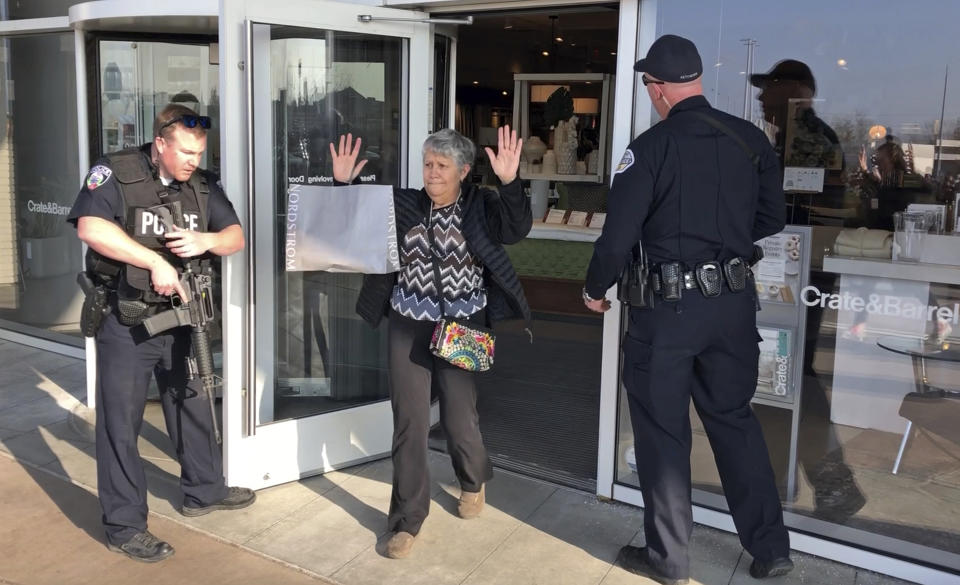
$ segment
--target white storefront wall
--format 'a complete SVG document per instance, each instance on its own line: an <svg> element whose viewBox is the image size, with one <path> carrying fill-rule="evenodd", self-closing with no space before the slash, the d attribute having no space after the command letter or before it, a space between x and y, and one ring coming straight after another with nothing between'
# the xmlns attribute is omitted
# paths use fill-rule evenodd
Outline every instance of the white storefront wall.
<svg viewBox="0 0 960 585"><path fill-rule="evenodd" d="M78 185L88 167L87 68L95 65L86 63L84 30L106 30L174 32L179 26L188 31L199 28L216 30L216 20L229 9L229 0L170 0L151 2L136 0L109 0L73 5L68 16L0 22L0 36L75 30L79 156L77 163ZM632 138L650 126L651 106L631 65L644 54L656 36L658 0L621 0L619 9L618 54L614 100L614 120L610 160L617 160ZM619 393L620 331L621 313L617 302L604 318L597 481L597 496L643 506L639 490L615 483L617 399ZM224 340L236 340L224 346L225 389L241 392L245 381L228 379L232 376L245 377L246 339L251 309L235 299L246 299L249 279L247 261L239 255L224 263L224 297L235 301L224 305ZM790 534L794 549L921 583L960 583L958 576L801 533ZM410 9L435 14L454 12L460 13L598 3L573 0L460 1L456 0L385 0L381 3L358 0L351 3ZM224 186L244 220L249 201L239 194L247 193L246 174L242 169L224 168ZM243 75L239 74L232 57L221 44L221 84L223 95L245 94ZM730 515L698 506L693 513L695 521L731 532L734 528ZM77 350L0 329L0 337L78 356ZM88 369L89 405L93 407L94 347L88 338L86 346ZM224 410L241 407L240 399L225 393ZM222 134L227 137L245 133L243 128L225 127ZM225 429L227 439L236 434L236 429ZM241 108L240 101L234 100L226 107Z"/></svg>

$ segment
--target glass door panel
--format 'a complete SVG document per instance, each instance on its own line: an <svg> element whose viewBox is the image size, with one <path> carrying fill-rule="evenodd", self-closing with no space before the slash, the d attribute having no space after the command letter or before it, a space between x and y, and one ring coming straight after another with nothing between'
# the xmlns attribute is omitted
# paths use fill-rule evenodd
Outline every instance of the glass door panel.
<svg viewBox="0 0 960 585"><path fill-rule="evenodd" d="M118 40L100 40L98 49L100 96L100 155L141 145L152 140L154 116L169 103L180 103L212 118L213 126L208 133L208 145L200 166L218 174L220 169L218 66L210 63L210 46L206 45Z"/></svg>
<svg viewBox="0 0 960 585"><path fill-rule="evenodd" d="M370 160L363 173L364 183L397 184L400 174L400 126L403 40L398 38L336 31L256 24L257 34L269 33L271 114L272 122L275 234L285 234L288 187L306 184L331 185L333 180L328 145L347 132L363 138L361 157ZM371 329L353 310L363 280L360 274L284 271L285 242L281 236L273 239L274 293L273 313L274 365L272 389L260 400L259 423L315 415L358 406L387 398L385 329ZM254 70L255 81L262 73Z"/></svg>
<svg viewBox="0 0 960 585"><path fill-rule="evenodd" d="M289 188L333 184L328 144L346 132L363 138L363 157L370 160L361 177L365 183L418 187L420 172L408 180L408 169L420 166L420 146L427 135L429 67L410 67L430 61L429 25L410 21L410 11L318 0L237 0L224 4L220 19L221 62L232 65L220 69L224 87L240 85L247 91L223 96L224 181L249 233L244 265L227 262L226 310L241 318L229 320L225 368L225 462L228 482L262 488L389 454L393 427L387 387L385 329L371 329L354 311L363 276L359 274L285 271L286 212Z"/></svg>

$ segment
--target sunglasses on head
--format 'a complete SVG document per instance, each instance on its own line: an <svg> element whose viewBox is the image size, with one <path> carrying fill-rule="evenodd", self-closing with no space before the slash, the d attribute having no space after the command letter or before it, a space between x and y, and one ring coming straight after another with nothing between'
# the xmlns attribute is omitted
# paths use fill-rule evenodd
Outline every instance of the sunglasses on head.
<svg viewBox="0 0 960 585"><path fill-rule="evenodd" d="M665 84L665 82L648 78L644 75L641 76L641 82L642 80L644 86L646 86L650 84Z"/></svg>
<svg viewBox="0 0 960 585"><path fill-rule="evenodd" d="M188 115L190 114L177 117L167 122L161 126L161 130L178 122L188 129L192 129L198 126L206 130L211 129L211 118L207 116Z"/></svg>

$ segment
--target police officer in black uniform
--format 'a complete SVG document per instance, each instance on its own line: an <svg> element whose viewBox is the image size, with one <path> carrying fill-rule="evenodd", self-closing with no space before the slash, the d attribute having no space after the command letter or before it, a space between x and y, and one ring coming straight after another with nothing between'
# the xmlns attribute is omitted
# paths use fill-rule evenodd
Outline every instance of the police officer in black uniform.
<svg viewBox="0 0 960 585"><path fill-rule="evenodd" d="M213 175L197 167L204 151L210 120L181 105L168 105L154 120L154 141L137 148L106 155L89 172L68 219L77 228L79 237L88 245L87 270L105 290L110 310L95 333L97 352L96 445L99 496L109 548L139 561L156 562L173 555L173 548L147 531L147 482L137 446L151 374L156 375L168 432L177 449L181 466L182 514L193 517L215 510L244 508L256 499L251 489L226 487L223 479L221 450L215 438L211 409L204 397L199 379L188 380L185 361L191 350L190 327L177 327L150 337L139 320L169 308L172 293L188 299L180 282L181 261L211 255L228 255L243 249L244 237L236 213ZM185 229L165 230L157 207L176 202L182 207Z"/></svg>
<svg viewBox="0 0 960 585"><path fill-rule="evenodd" d="M609 195L607 219L590 263L583 294L586 306L595 311L606 311L610 305L604 296L641 243L648 260L652 307L630 307L628 331L623 340L623 373L634 433L637 466L644 502L646 547L623 546L618 560L625 569L665 583L686 583L689 576L688 542L692 531L689 404L691 396L713 447L725 494L743 546L754 556L750 575L760 578L784 574L793 568L780 501L761 428L749 404L756 387L759 357L755 290L747 265L755 242L784 228L785 208L778 160L763 132L749 123L711 108L701 91L702 61L692 41L667 34L653 43L646 58L635 63L650 98L662 121L634 139L616 169Z"/></svg>

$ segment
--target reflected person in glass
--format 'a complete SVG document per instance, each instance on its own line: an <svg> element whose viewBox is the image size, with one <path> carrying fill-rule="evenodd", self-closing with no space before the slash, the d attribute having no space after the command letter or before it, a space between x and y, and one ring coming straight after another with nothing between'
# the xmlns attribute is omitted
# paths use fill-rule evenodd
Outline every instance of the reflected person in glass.
<svg viewBox="0 0 960 585"><path fill-rule="evenodd" d="M532 213L518 176L522 140L506 125L498 130L498 150L485 148L491 167L501 182L497 192L466 183L476 155L474 143L456 131L447 128L428 136L423 146L423 189L394 188L395 213L402 268L397 274L366 275L357 303L357 313L374 327L387 315L391 400L394 424L392 458L394 472L388 527L391 533L383 552L390 558L408 557L430 507L430 490L427 444L430 422L431 385L439 391L440 419L455 472L462 489L457 512L463 519L475 518L481 511L485 502L484 485L492 476L492 467L481 436L476 401L476 375L433 355L429 348L436 322L447 316L486 326L505 319L530 319L530 310L516 273L502 245L520 242L532 228ZM338 147L330 144L335 184L342 185L355 181L368 160L358 160L362 139L341 135Z"/></svg>

